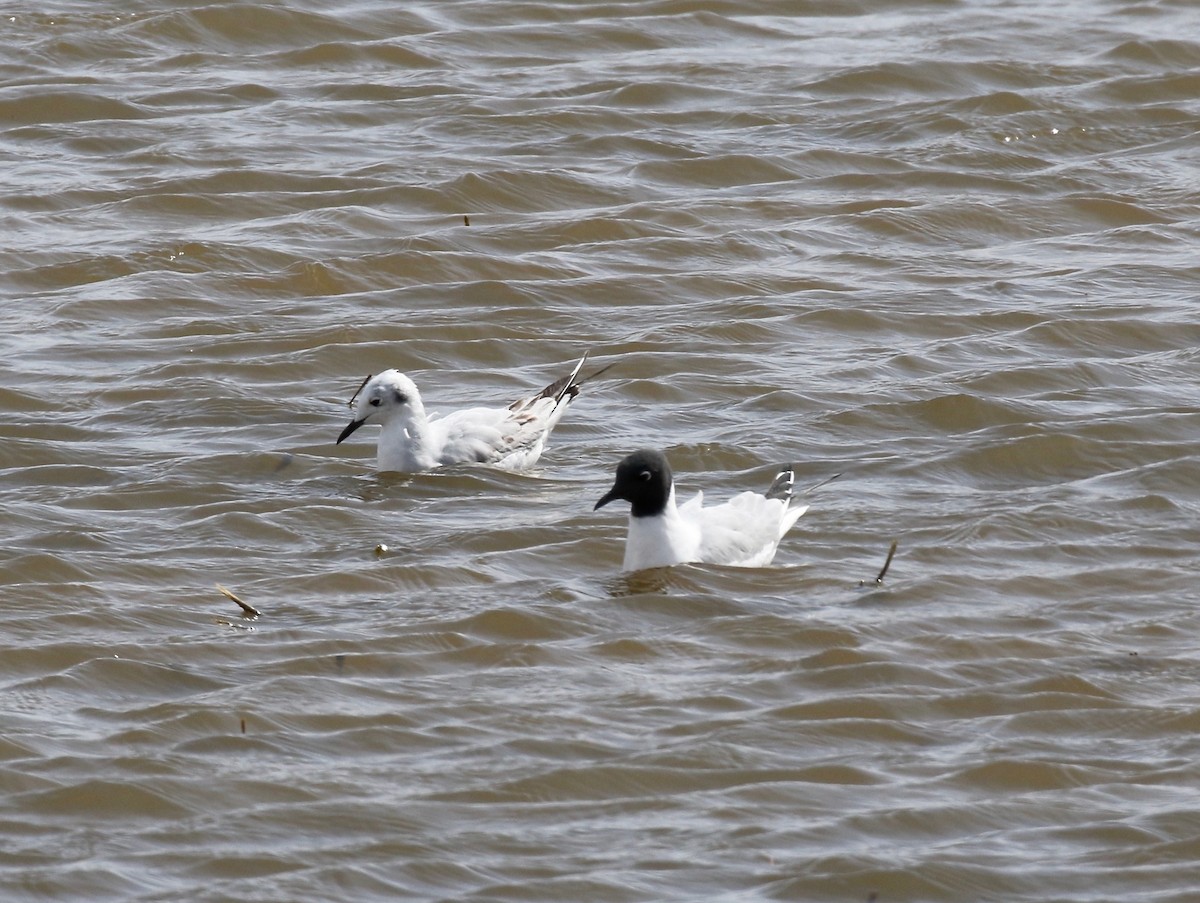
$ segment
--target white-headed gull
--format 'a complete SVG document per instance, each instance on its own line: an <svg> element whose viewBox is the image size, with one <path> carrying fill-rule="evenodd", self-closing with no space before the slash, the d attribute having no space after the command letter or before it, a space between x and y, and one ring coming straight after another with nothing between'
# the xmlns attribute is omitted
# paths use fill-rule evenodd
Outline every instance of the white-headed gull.
<svg viewBox="0 0 1200 903"><path fill-rule="evenodd" d="M381 471L417 472L460 463L484 463L511 470L529 468L537 461L550 434L586 380L599 375L603 369L582 380L578 376L587 357L585 353L568 376L559 379L533 395L519 399L507 407L475 407L453 412L443 417L426 413L418 388L408 376L393 369L368 377L350 402L354 417L337 438L339 444L366 423L378 423L382 428L378 441L377 468Z"/></svg>
<svg viewBox="0 0 1200 903"><path fill-rule="evenodd" d="M703 508L703 492L677 507L671 469L663 452L646 448L631 454L618 463L614 485L595 505L595 510L619 498L631 503L623 570L632 571L694 562L761 568L772 561L779 542L809 506L796 504L792 496L794 473L790 465L779 472L765 494L746 491L719 505Z"/></svg>

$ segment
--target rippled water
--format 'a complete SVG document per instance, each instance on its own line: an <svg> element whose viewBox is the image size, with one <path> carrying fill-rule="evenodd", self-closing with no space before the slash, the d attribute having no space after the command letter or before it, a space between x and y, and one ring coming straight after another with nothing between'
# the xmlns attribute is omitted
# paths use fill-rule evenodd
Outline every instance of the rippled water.
<svg viewBox="0 0 1200 903"><path fill-rule="evenodd" d="M143 0L121 7L67 0L50 9L11 3L0 20L0 363L2 524L0 554L0 889L7 900L968 901L1179 901L1200 887L1198 572L1200 16L1191 0L1118 2L523 2L196 4ZM335 447L361 376L393 365L414 375L433 409L511 398L549 382L585 349L614 368L581 395L532 474L473 468L407 477L375 475L369 430ZM795 460L804 484L831 476L768 570L683 567L661 575L620 576L624 525L619 510L591 511L623 453L646 444L668 449L681 487L717 497L768 484L775 463ZM263 612L251 622L213 585L220 582ZM871 584L894 537L900 549L882 587Z"/></svg>

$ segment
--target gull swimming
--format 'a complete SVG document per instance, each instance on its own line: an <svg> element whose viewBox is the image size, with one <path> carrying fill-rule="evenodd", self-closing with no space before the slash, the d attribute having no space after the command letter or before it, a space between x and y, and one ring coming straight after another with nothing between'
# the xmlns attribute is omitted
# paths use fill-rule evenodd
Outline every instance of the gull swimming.
<svg viewBox="0 0 1200 903"><path fill-rule="evenodd" d="M618 464L614 486L595 504L594 511L615 500L626 500L631 505L623 568L626 572L686 563L706 563L760 568L772 562L781 539L808 508L793 499L794 471L790 465L781 469L764 495L747 490L721 504L704 508L702 492L677 507L672 472L663 452L647 448L630 454Z"/></svg>
<svg viewBox="0 0 1200 903"><path fill-rule="evenodd" d="M443 417L426 413L420 393L411 378L393 368L367 378L350 402L354 417L337 438L339 444L367 423L377 423L382 427L377 446L377 470L382 471L418 472L460 463L484 463L510 470L529 469L540 457L550 434L580 390L581 385L609 368L604 368L580 380L579 375L588 354L583 355L569 375L557 380L536 393L522 398L505 407L475 407L453 412Z"/></svg>

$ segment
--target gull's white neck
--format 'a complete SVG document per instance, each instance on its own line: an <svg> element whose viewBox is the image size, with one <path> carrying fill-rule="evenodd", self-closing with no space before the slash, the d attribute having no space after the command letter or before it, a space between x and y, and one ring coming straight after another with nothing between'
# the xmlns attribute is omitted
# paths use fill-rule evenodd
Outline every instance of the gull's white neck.
<svg viewBox="0 0 1200 903"><path fill-rule="evenodd" d="M440 464L436 451L432 446L428 422L423 411L411 411L404 416L395 418L383 424L378 443L378 470L383 471L415 472L437 468Z"/></svg>
<svg viewBox="0 0 1200 903"><path fill-rule="evenodd" d="M664 511L657 515L641 517L630 516L623 568L628 571L669 566L696 560L701 538L699 527L681 517L675 502L674 486L672 487Z"/></svg>

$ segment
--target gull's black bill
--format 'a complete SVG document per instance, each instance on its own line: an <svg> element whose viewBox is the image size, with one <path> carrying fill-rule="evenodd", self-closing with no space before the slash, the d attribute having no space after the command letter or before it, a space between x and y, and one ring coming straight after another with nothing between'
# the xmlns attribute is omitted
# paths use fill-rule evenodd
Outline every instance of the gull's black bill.
<svg viewBox="0 0 1200 903"><path fill-rule="evenodd" d="M597 510L602 507L613 501L621 498L615 487L604 495L595 505L593 510Z"/></svg>
<svg viewBox="0 0 1200 903"><path fill-rule="evenodd" d="M352 420L343 430L339 436L335 444L339 444L352 434L366 422L365 417L364 419Z"/></svg>

